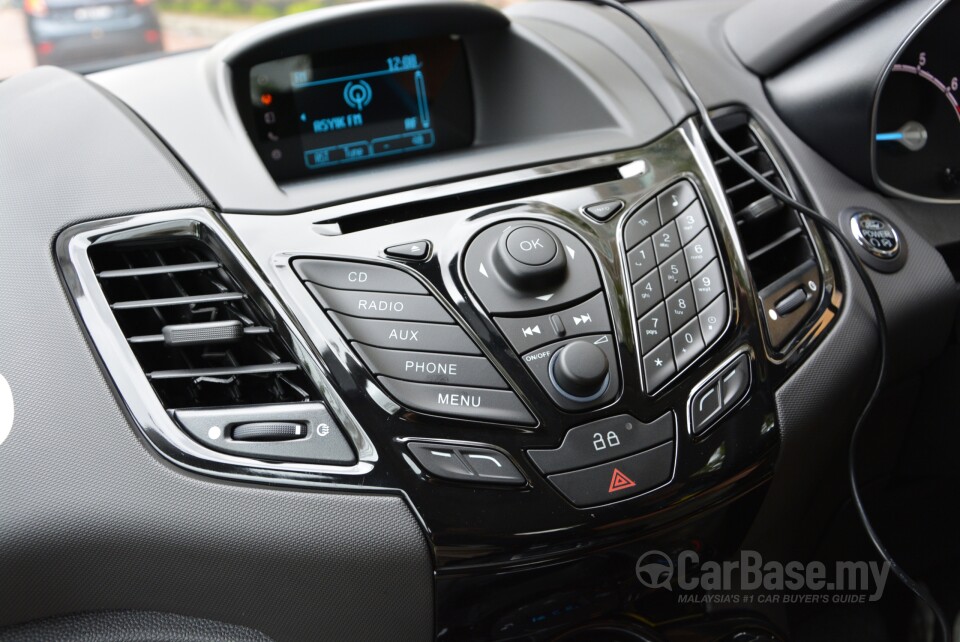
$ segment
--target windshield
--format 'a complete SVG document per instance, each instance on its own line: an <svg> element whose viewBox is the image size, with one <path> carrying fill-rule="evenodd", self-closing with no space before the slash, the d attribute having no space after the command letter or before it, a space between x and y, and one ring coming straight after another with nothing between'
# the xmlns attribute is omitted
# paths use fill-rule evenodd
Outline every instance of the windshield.
<svg viewBox="0 0 960 642"><path fill-rule="evenodd" d="M278 17L345 3L349 0L0 0L0 80L39 65L54 65L81 71L91 71L126 64L149 57L210 46L236 32L261 22ZM484 0L488 4L503 8L519 0Z"/></svg>

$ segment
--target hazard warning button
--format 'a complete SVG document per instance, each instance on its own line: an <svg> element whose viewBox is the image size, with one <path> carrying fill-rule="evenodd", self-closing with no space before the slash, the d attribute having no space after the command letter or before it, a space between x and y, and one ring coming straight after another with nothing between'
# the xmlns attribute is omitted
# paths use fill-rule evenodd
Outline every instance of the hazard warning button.
<svg viewBox="0 0 960 642"><path fill-rule="evenodd" d="M547 478L570 502L579 507L588 507L621 500L637 495L667 483L671 479L674 463L674 442L670 441L659 446L625 458L580 470L552 475Z"/></svg>
<svg viewBox="0 0 960 642"><path fill-rule="evenodd" d="M636 483L624 474L618 469L615 468L612 475L608 492L611 493L636 486Z"/></svg>

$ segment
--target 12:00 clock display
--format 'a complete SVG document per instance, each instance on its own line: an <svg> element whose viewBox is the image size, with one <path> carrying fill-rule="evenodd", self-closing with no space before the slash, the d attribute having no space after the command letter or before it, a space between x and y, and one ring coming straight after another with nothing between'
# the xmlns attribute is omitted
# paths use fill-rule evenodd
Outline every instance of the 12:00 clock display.
<svg viewBox="0 0 960 642"><path fill-rule="evenodd" d="M468 146L473 140L473 110L465 59L460 42L455 37L406 42L385 46L295 56L253 66L250 72L250 98L253 109L253 134L265 164L278 181L300 178L317 173L426 152Z"/></svg>

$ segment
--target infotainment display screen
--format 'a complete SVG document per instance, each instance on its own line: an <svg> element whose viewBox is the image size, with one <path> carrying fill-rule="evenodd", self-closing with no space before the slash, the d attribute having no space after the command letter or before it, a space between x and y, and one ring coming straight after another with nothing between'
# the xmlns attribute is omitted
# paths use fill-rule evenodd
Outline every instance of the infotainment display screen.
<svg viewBox="0 0 960 642"><path fill-rule="evenodd" d="M463 45L456 37L441 37L294 56L255 65L249 71L249 106L247 126L265 164L278 183L359 165L468 146L474 137L473 103Z"/></svg>

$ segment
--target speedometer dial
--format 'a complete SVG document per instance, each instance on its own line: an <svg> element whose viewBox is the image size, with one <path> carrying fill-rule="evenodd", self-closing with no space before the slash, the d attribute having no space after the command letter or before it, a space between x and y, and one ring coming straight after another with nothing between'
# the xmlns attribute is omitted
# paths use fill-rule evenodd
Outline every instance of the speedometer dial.
<svg viewBox="0 0 960 642"><path fill-rule="evenodd" d="M895 193L937 200L960 200L960 79L960 47L951 32L960 19L960 3L955 2L948 5L931 19L904 49L888 73L880 91L876 111L874 133L874 163L875 177L880 185Z"/></svg>

